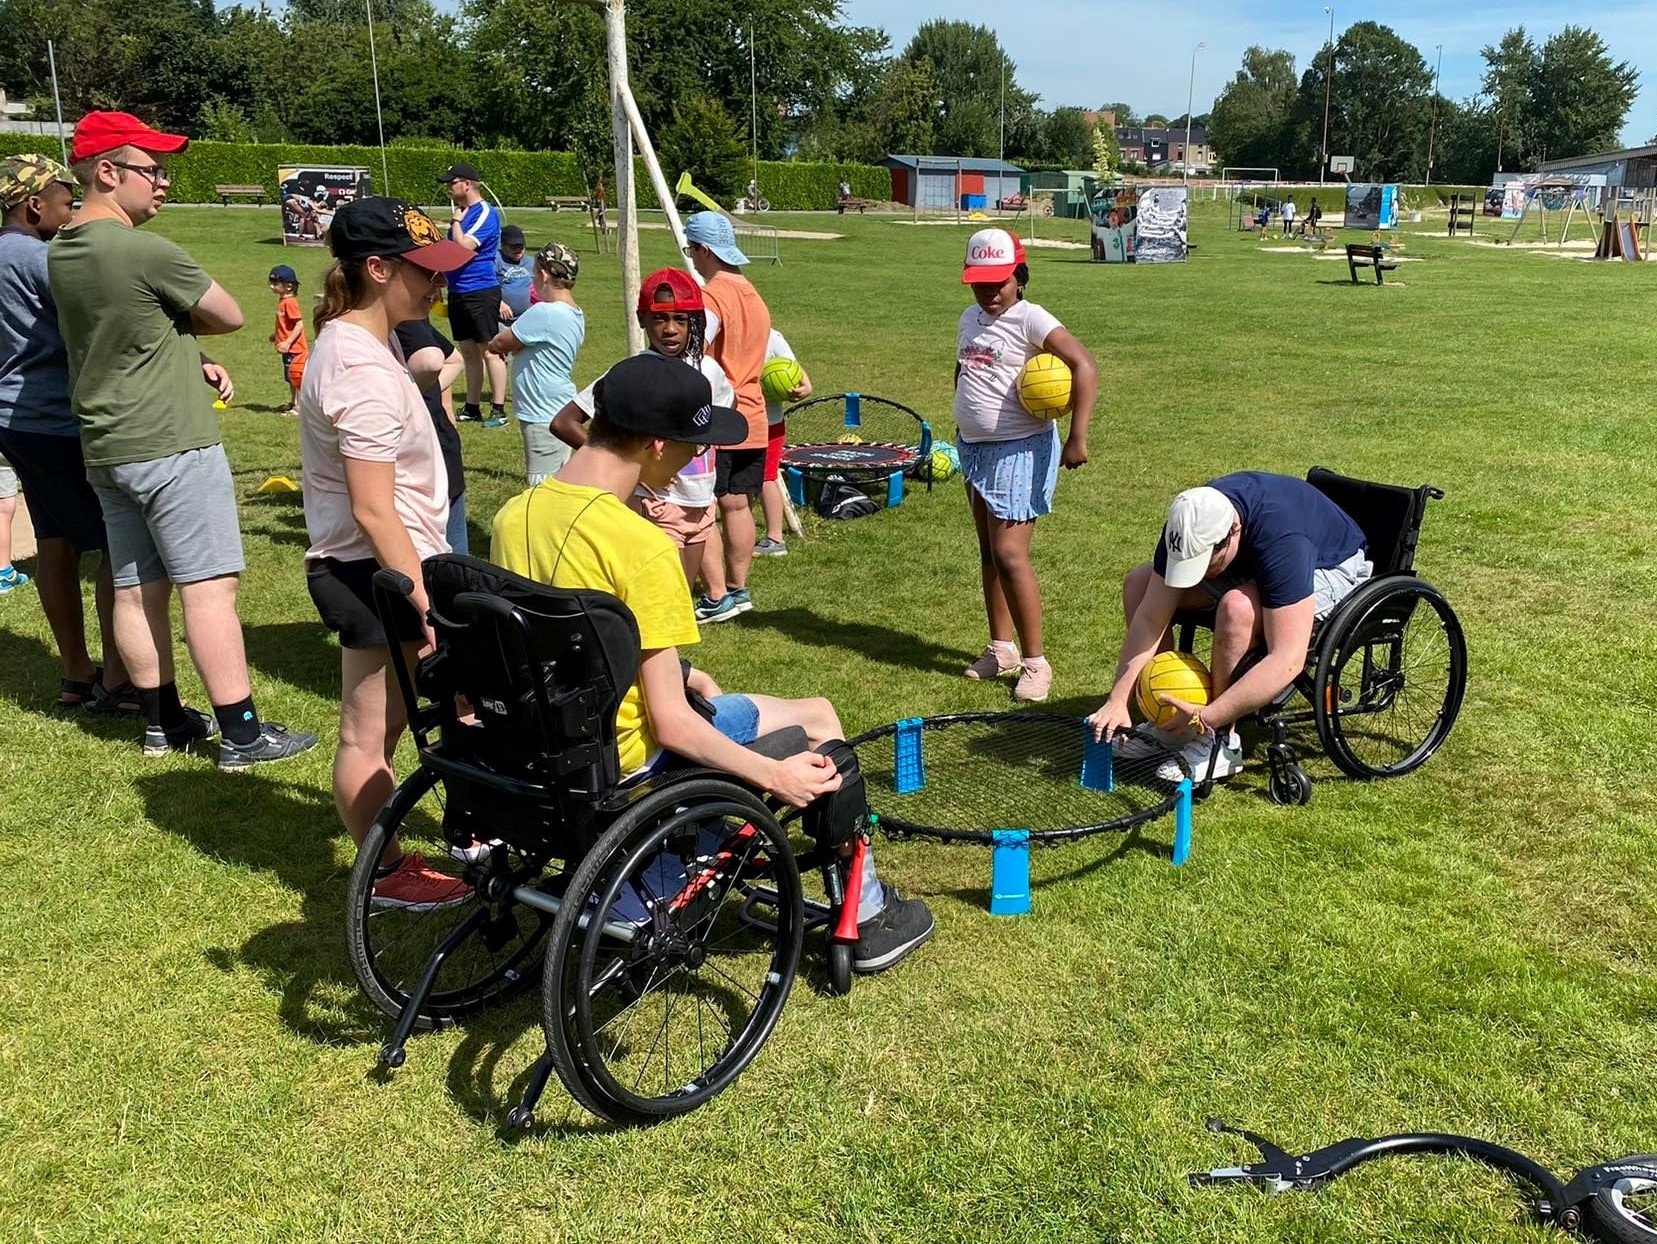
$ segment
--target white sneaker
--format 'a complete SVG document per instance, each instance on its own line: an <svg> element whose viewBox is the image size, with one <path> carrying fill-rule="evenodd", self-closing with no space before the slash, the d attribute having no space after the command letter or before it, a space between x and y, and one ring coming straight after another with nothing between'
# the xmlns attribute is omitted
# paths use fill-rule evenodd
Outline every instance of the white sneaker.
<svg viewBox="0 0 1657 1244"><path fill-rule="evenodd" d="M1193 740L1180 749L1180 757L1188 768L1193 781L1200 783L1208 778L1211 757L1218 746L1218 756L1214 757L1212 777L1216 780L1227 778L1242 770L1243 762L1240 738L1234 729L1222 742L1213 736L1204 735ZM1177 782L1187 776L1178 763L1171 757L1159 767L1156 773L1158 779L1169 782Z"/></svg>
<svg viewBox="0 0 1657 1244"><path fill-rule="evenodd" d="M502 844L500 839L474 840L468 845L464 846L450 844L447 855L462 863L479 863L488 859L493 846Z"/></svg>
<svg viewBox="0 0 1657 1244"><path fill-rule="evenodd" d="M1117 759L1125 761L1141 761L1163 756L1169 751L1178 751L1181 746L1180 738L1152 726L1141 726L1133 733L1121 733L1113 741L1114 754Z"/></svg>

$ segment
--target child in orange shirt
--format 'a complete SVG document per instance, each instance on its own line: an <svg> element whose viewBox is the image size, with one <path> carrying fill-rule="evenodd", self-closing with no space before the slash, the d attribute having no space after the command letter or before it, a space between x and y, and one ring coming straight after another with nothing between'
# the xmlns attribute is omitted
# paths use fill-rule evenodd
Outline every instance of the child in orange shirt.
<svg viewBox="0 0 1657 1244"><path fill-rule="evenodd" d="M283 363L283 375L290 389L290 404L281 412L284 417L297 417L297 399L308 354L302 311L297 297L299 282L295 271L287 265L278 265L271 270L268 280L272 291L278 299L274 332L270 338Z"/></svg>

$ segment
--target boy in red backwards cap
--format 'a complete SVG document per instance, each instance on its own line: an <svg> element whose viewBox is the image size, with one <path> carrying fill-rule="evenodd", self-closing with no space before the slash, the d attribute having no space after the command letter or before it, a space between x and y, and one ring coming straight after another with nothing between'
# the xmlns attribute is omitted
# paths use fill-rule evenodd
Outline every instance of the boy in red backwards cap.
<svg viewBox="0 0 1657 1244"><path fill-rule="evenodd" d="M71 153L72 172L84 189L84 202L48 250L48 276L68 357L71 408L80 421L87 475L102 504L115 589L114 636L147 719L142 753L156 757L218 738L218 766L227 771L291 757L315 745L317 737L260 721L252 699L236 595L244 560L234 488L207 382L229 397L228 378L199 352L197 336L235 333L245 322L236 301L175 243L137 228L160 212L170 181L164 160L187 147L188 138L156 131L127 113L91 112L76 126ZM187 642L214 709L213 717L183 706L175 686L169 601L175 584L181 597Z"/></svg>
<svg viewBox="0 0 1657 1244"><path fill-rule="evenodd" d="M651 351L669 358L681 358L709 380L715 406L734 407L733 391L723 368L704 352L706 317L701 287L684 269L666 268L648 274L641 282L637 313ZM664 490L640 484L630 505L667 533L677 547L689 583L694 584L699 564L710 562L717 568L711 572L723 576L723 551L714 512L715 452L711 447L696 455ZM553 421L553 433L574 449L586 442L584 426L593 414L596 379L560 411ZM725 621L738 615L732 601L722 616L704 620ZM727 597L722 580L709 591L715 600Z"/></svg>

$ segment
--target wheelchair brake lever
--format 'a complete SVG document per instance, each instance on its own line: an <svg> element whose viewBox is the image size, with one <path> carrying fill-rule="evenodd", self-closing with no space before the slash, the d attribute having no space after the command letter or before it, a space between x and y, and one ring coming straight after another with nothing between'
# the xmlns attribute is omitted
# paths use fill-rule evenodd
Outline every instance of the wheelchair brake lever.
<svg viewBox="0 0 1657 1244"><path fill-rule="evenodd" d="M1208 1131L1240 1135L1259 1151L1263 1160L1257 1163L1188 1173L1188 1181L1192 1188L1237 1182L1255 1184L1274 1194L1292 1190L1307 1190L1340 1174L1352 1164L1352 1160L1372 1142L1362 1138L1349 1138L1296 1157L1252 1131L1228 1125L1218 1118L1207 1119Z"/></svg>

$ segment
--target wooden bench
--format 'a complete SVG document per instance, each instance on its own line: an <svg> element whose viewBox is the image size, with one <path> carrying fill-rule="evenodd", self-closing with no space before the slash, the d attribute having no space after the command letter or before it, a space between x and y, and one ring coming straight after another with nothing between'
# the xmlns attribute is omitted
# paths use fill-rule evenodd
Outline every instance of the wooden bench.
<svg viewBox="0 0 1657 1244"><path fill-rule="evenodd" d="M258 205L262 206L270 195L263 185L232 185L215 185L214 192L220 197L222 205L228 206L232 198L241 199L254 199Z"/></svg>
<svg viewBox="0 0 1657 1244"><path fill-rule="evenodd" d="M842 215L848 210L855 210L860 214L865 214L870 202L869 200L852 196L845 196L837 199L837 212Z"/></svg>
<svg viewBox="0 0 1657 1244"><path fill-rule="evenodd" d="M545 205L556 212L566 209L582 212L588 211L590 207L590 200L588 196L582 195L572 196L545 196Z"/></svg>
<svg viewBox="0 0 1657 1244"><path fill-rule="evenodd" d="M1359 283L1358 272L1359 267L1369 267L1375 271L1375 283L1379 285L1383 284L1383 272L1397 269L1397 261L1388 257L1388 248L1380 245L1360 244L1347 244L1345 248L1352 282Z"/></svg>

